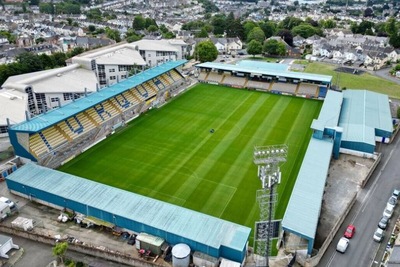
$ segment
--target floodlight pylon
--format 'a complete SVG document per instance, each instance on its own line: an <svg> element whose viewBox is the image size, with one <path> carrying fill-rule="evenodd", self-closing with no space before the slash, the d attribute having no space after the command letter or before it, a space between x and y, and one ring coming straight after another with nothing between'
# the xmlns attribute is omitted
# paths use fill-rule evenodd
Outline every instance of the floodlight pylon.
<svg viewBox="0 0 400 267"><path fill-rule="evenodd" d="M253 161L258 167L258 176L261 182L262 188L256 191L256 199L260 208L260 221L256 222L255 227L254 246L258 255L261 256L256 263L257 266L264 266L269 267L269 259L271 248L272 236L274 229L272 222L275 211L275 204L277 201L277 194L275 191L275 187L280 183L281 179L280 165L287 161L288 145L274 145L272 146L257 146L254 148Z"/></svg>

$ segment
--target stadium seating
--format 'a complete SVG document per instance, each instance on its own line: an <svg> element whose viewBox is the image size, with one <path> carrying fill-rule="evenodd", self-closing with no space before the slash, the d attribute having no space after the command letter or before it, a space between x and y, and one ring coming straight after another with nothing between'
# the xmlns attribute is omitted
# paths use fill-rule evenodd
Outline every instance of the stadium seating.
<svg viewBox="0 0 400 267"><path fill-rule="evenodd" d="M310 96L314 97L317 96L318 86L319 85L314 84L304 83L300 83L298 89L297 94L302 95Z"/></svg>
<svg viewBox="0 0 400 267"><path fill-rule="evenodd" d="M272 86L271 90L277 92L279 92L291 94L295 95L296 93L297 88L297 84L285 83L273 83Z"/></svg>
<svg viewBox="0 0 400 267"><path fill-rule="evenodd" d="M225 77L223 81L223 83L227 85L240 87L243 88L247 80L245 77L237 77L229 75L225 75Z"/></svg>
<svg viewBox="0 0 400 267"><path fill-rule="evenodd" d="M260 81L248 80L246 87L249 88L253 89L268 90L270 89L271 83L267 82Z"/></svg>
<svg viewBox="0 0 400 267"><path fill-rule="evenodd" d="M148 93L144 87L143 88L142 84L139 85L135 87L139 94L145 99L148 97Z"/></svg>
<svg viewBox="0 0 400 267"><path fill-rule="evenodd" d="M39 133L38 133L31 135L29 141L30 152L34 154L37 158L38 157L43 154L49 152L49 149L42 138Z"/></svg>
<svg viewBox="0 0 400 267"><path fill-rule="evenodd" d="M209 73L207 72L200 72L198 78L199 81L206 81Z"/></svg>
<svg viewBox="0 0 400 267"><path fill-rule="evenodd" d="M61 132L60 132L54 127L50 127L42 131L42 133L50 146L50 150L51 149L55 148L64 143L67 142L67 139L63 136Z"/></svg>
<svg viewBox="0 0 400 267"><path fill-rule="evenodd" d="M87 132L96 127L96 126L84 113L80 113L76 116L81 123L84 132Z"/></svg>
<svg viewBox="0 0 400 267"><path fill-rule="evenodd" d="M118 95L113 99L117 102L114 102L114 104L117 104L119 108L124 109L128 108L130 106L130 102L122 95Z"/></svg>
<svg viewBox="0 0 400 267"><path fill-rule="evenodd" d="M325 86L319 86L318 89L318 97L321 98L325 98L328 90L329 89Z"/></svg>
<svg viewBox="0 0 400 267"><path fill-rule="evenodd" d="M143 84L144 88L147 90L148 94L148 98L149 98L157 94L157 90L153 82L151 81L147 81L147 82Z"/></svg>
<svg viewBox="0 0 400 267"><path fill-rule="evenodd" d="M168 76L168 75L164 73L165 74L163 74L160 76L159 77L160 81L166 86L168 86L173 83L173 82L172 78ZM172 79L172 83L171 81Z"/></svg>
<svg viewBox="0 0 400 267"><path fill-rule="evenodd" d="M208 82L221 83L221 82L224 77L224 75L212 72L210 72L207 78L207 80Z"/></svg>
<svg viewBox="0 0 400 267"><path fill-rule="evenodd" d="M157 90L161 90L166 88L166 86L160 79L156 78L154 78L152 82L153 82L156 87L157 88L159 89Z"/></svg>
<svg viewBox="0 0 400 267"><path fill-rule="evenodd" d="M114 117L119 114L118 110L117 110L114 108L109 100L106 101L102 103L105 110L105 113L109 116L107 117L106 115L106 119L108 119Z"/></svg>
<svg viewBox="0 0 400 267"><path fill-rule="evenodd" d="M177 71L174 69L169 72L172 78L175 82L183 79L182 75Z"/></svg>
<svg viewBox="0 0 400 267"><path fill-rule="evenodd" d="M91 108L87 110L87 114L98 124L101 124L104 120L96 110L95 108Z"/></svg>
<svg viewBox="0 0 400 267"><path fill-rule="evenodd" d="M132 95L131 91L127 91L122 94L126 100L130 102L133 106L139 103L139 99L135 98L133 94Z"/></svg>

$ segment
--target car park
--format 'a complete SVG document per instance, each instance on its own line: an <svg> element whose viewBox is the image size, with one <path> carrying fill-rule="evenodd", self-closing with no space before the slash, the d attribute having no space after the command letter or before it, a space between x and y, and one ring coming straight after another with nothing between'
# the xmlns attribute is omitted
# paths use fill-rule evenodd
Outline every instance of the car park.
<svg viewBox="0 0 400 267"><path fill-rule="evenodd" d="M384 230L386 229L389 221L389 218L385 216L382 216L378 224L378 227Z"/></svg>
<svg viewBox="0 0 400 267"><path fill-rule="evenodd" d="M341 237L341 238L338 243L336 248L336 252L337 251L341 253L345 253L349 245L349 239L345 238L346 237Z"/></svg>
<svg viewBox="0 0 400 267"><path fill-rule="evenodd" d="M394 208L396 206L397 202L397 198L395 196L391 196L388 201L387 203L387 207L392 206Z"/></svg>
<svg viewBox="0 0 400 267"><path fill-rule="evenodd" d="M385 216L389 218L391 218L392 215L394 210L394 206L386 206L386 207L383 213L383 216Z"/></svg>
<svg viewBox="0 0 400 267"><path fill-rule="evenodd" d="M374 241L379 242L381 242L383 240L384 236L384 230L380 228L379 229L378 227L374 233L373 237Z"/></svg>
<svg viewBox="0 0 400 267"><path fill-rule="evenodd" d="M350 224L346 229L345 234L344 232L344 237L349 238L347 239L351 239L354 236L356 229L354 225Z"/></svg>

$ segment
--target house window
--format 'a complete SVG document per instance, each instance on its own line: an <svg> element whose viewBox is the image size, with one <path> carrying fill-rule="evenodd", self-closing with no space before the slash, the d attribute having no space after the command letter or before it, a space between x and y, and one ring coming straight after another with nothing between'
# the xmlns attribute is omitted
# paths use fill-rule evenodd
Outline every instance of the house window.
<svg viewBox="0 0 400 267"><path fill-rule="evenodd" d="M59 97L54 97L50 99L52 103L57 102L59 101Z"/></svg>
<svg viewBox="0 0 400 267"><path fill-rule="evenodd" d="M126 79L126 75L121 75L121 79Z"/></svg>
<svg viewBox="0 0 400 267"><path fill-rule="evenodd" d="M115 80L116 78L116 76L110 76L110 80Z"/></svg>
<svg viewBox="0 0 400 267"><path fill-rule="evenodd" d="M109 69L110 74L111 73L115 72L115 71L114 67L113 69Z"/></svg>
<svg viewBox="0 0 400 267"><path fill-rule="evenodd" d="M151 57L151 54L148 54L148 57Z"/></svg>
<svg viewBox="0 0 400 267"><path fill-rule="evenodd" d="M8 131L8 126L0 126L0 134L5 133L9 132Z"/></svg>

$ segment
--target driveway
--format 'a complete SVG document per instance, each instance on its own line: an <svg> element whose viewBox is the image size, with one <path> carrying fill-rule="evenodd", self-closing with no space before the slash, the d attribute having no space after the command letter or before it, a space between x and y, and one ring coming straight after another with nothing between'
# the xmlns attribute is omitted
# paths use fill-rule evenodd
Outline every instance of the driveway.
<svg viewBox="0 0 400 267"><path fill-rule="evenodd" d="M391 68L385 68L387 69L376 70L378 71L369 72L373 75L375 75L384 79L392 81L398 84L400 84L400 79L397 78L391 75L390 76L389 70L390 72Z"/></svg>

